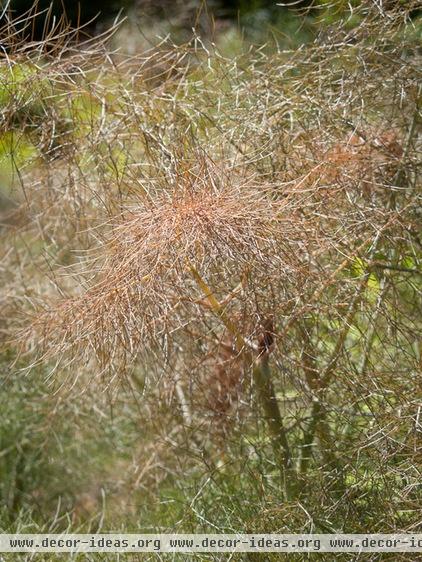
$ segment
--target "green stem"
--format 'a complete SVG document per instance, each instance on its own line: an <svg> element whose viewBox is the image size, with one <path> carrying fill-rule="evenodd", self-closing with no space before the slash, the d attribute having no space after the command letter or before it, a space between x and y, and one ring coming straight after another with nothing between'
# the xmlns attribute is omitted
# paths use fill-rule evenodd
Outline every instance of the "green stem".
<svg viewBox="0 0 422 562"><path fill-rule="evenodd" d="M194 278L204 295L210 308L220 319L229 332L233 335L238 352L243 354L248 365L252 367L253 379L271 438L272 445L276 459L279 459L280 468L282 476L284 493L287 500L291 499L294 495L295 485L294 471L292 469L291 455L286 433L273 385L269 363L269 351L264 351L255 359L251 352L250 345L227 315L224 309L200 274L193 266L188 266Z"/></svg>
<svg viewBox="0 0 422 562"><path fill-rule="evenodd" d="M274 449L278 453L281 460L281 465L286 469L291 468L292 463L290 450L282 418L276 397L272 381L268 353L264 353L261 357L257 359L253 366L253 376L263 410L265 419L270 432Z"/></svg>
<svg viewBox="0 0 422 562"><path fill-rule="evenodd" d="M325 368L320 375L314 382L314 400L311 411L310 421L304 433L302 443L302 456L299 470L303 473L308 469L310 460L310 453L314 443L315 435L319 436L323 450L324 456L329 466L332 467L336 465L337 461L335 456L331 449L332 445L330 437L329 425L326 421L326 410L324 406L324 400L327 389L330 383L346 339L357 311L360 302L365 292L370 273L369 272L364 275L359 285L357 293L350 304L349 308L344 321L344 327L340 334L332 353ZM376 248L377 244L376 242L373 247ZM313 370L316 371L315 365Z"/></svg>
<svg viewBox="0 0 422 562"><path fill-rule="evenodd" d="M269 356L267 351L256 360L253 366L253 379L263 411L265 420L270 434L272 447L274 452L275 458L279 460L279 466L284 494L287 501L294 499L297 494L297 476L293 467L290 449L285 429L272 382L271 371L269 365Z"/></svg>
<svg viewBox="0 0 422 562"><path fill-rule="evenodd" d="M331 450L332 444L331 432L323 411L323 405L320 399L320 393L322 382L317 366L316 351L312 343L309 326L300 326L301 335L304 345L302 356L302 365L305 373L305 377L309 388L312 393L313 401L309 425L304 432L299 463L299 469L302 474L308 470L311 458L311 451L314 441L316 433L321 443L324 460L328 466L337 466L337 459L335 455Z"/></svg>

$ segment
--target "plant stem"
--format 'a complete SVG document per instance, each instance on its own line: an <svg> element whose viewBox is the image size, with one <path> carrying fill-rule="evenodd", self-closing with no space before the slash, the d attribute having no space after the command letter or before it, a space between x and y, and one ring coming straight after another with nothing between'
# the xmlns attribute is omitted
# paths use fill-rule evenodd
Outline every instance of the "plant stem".
<svg viewBox="0 0 422 562"><path fill-rule="evenodd" d="M262 354L253 364L253 378L270 435L275 458L279 459L279 463L283 486L284 493L287 500L292 500L296 493L296 475L293 469L290 449L285 429L272 382L271 371L269 365L269 355L267 352Z"/></svg>
<svg viewBox="0 0 422 562"><path fill-rule="evenodd" d="M276 397L272 381L268 353L265 353L254 362L253 369L253 374L254 382L257 388L260 400L263 408L264 414L272 439L275 448L279 453L282 460L282 465L286 468L291 468L291 454L282 418Z"/></svg>
<svg viewBox="0 0 422 562"><path fill-rule="evenodd" d="M317 433L323 448L322 452L327 465L332 466L336 464L337 460L335 456L331 451L332 438L329 426L322 411L323 406L320 397L319 392L321 388L321 378L317 366L316 351L312 343L309 326L300 326L300 330L304 345L302 356L302 363L307 383L309 388L312 392L313 402L311 414L311 420L304 433L299 464L299 470L303 475L308 469L311 458L311 448L313 444L315 434ZM319 418L319 424L316 422Z"/></svg>
<svg viewBox="0 0 422 562"><path fill-rule="evenodd" d="M237 351L245 357L248 366L252 366L253 379L263 411L265 420L269 431L275 456L279 461L285 496L288 500L294 496L294 472L292 468L291 454L283 421L273 386L269 364L269 355L268 351L261 352L257 358L253 357L250 346L236 326L227 315L224 309L200 274L193 266L188 266L194 278L204 295L210 307L234 338Z"/></svg>
<svg viewBox="0 0 422 562"><path fill-rule="evenodd" d="M344 321L344 327L338 339L325 368L317 379L314 378L313 386L315 391L310 420L308 426L304 432L302 444L302 450L303 454L301 459L300 470L303 473L308 469L310 457L310 450L313 445L315 439L315 435L318 434L325 451L325 456L329 466L336 465L336 460L335 455L330 451L331 443L328 424L326 422L326 410L323 404L326 391L330 383L347 336L362 298L365 292L370 273L369 272L364 275L359 285L358 290L350 305ZM316 367L313 368L315 373Z"/></svg>

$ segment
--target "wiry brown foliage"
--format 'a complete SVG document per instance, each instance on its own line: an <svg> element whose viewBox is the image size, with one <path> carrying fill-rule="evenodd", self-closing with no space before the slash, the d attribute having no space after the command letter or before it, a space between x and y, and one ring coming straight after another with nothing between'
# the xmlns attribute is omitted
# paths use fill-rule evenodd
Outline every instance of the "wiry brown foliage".
<svg viewBox="0 0 422 562"><path fill-rule="evenodd" d="M237 171L227 171L198 154L196 162L176 175L174 183L132 196L121 213L97 229L95 236L101 239L95 257L80 265L90 286L80 296L59 303L58 307L35 318L33 326L42 337L46 350L63 353L70 345L77 352L97 350L101 361L113 361L117 350L125 350L134 356L151 342L170 332L176 337L178 332L191 328L201 304L202 295L196 286L192 269L200 271L201 275L214 278L222 288L243 280L251 290L260 284L261 277L278 276L277 283L294 283L303 274L303 262L309 259L310 252L322 250L317 234L317 225L300 215L302 199L296 196L279 197L274 186L257 183L252 177L249 181Z"/></svg>
<svg viewBox="0 0 422 562"><path fill-rule="evenodd" d="M101 366L125 375L127 366L155 374L179 373L175 383L187 426L196 427L196 405L203 409L208 400L196 400L195 392L210 387L209 408L229 414L232 403L242 399L249 407L241 409L252 425L257 422L255 403L245 392L253 386L261 405L287 498L297 497L300 481L315 466L328 473L343 494L350 456L367 450L365 463L383 463L404 454L413 468L402 500L405 506L414 506L414 479L419 471L413 424L419 388L416 377L420 364L420 184L418 159L421 91L417 66L420 56L406 9L398 5L387 12L365 3L360 10L361 24L352 30L339 28L300 50L234 61L198 48L198 41L172 52L154 51L139 60L139 72L134 75L134 60L116 65L106 58L93 82L83 72L71 96L83 92L90 105L71 119L70 149L40 169L40 183L27 176L34 193L29 204L34 220L25 234L30 238L41 231L49 249L69 251L67 258L57 257L52 279L63 295L58 299L47 286L45 275L34 274L42 289L25 291L34 307L25 318L20 342L41 348L41 356L89 360L94 351ZM221 343L229 335L229 349Z"/></svg>

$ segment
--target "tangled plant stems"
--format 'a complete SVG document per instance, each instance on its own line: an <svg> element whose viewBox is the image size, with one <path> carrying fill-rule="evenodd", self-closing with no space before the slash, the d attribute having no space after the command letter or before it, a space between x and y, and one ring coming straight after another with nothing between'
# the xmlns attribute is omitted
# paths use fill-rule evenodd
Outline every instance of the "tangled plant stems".
<svg viewBox="0 0 422 562"><path fill-rule="evenodd" d="M21 205L27 220L14 232L15 268L26 279L24 289L17 290L14 278L7 283L25 325L13 323L6 330L18 332L22 353L65 369L66 360L95 368L109 381L126 375L145 382L146 372L176 396L192 436L217 467L222 447L220 437L231 435L230 419L244 429L244 443L253 443L259 434L261 412L270 438L259 440L268 457L270 478L281 479L285 498L292 501L305 493L301 484L317 470L326 475L337 498L347 493L347 482L368 473L372 466L390 482L402 473L405 484L404 506L413 506L420 450L414 443L412 426L419 389L416 376L420 365L420 164L420 54L411 5L364 2L344 24L325 30L316 41L293 52L266 53L259 49L237 59L227 59L197 41L180 47L164 45L134 59L108 53L93 71L98 54L75 55L70 47L61 55L60 80L51 83L49 111L43 105L36 119L53 127L49 152L31 129L25 132L34 147L33 165L20 171L19 178L27 199ZM2 60L3 68L32 63L36 53L20 49ZM358 454L363 467L352 471L350 459ZM20 111L27 118L32 111L22 97ZM35 251L35 241L41 239L44 253ZM48 269L42 264L46 254L50 256ZM399 464L404 455L410 471Z"/></svg>
<svg viewBox="0 0 422 562"><path fill-rule="evenodd" d="M233 336L237 353L245 355L246 366L252 369L253 377L261 403L272 441L275 457L280 462L282 481L286 499L290 499L294 491L294 483L291 477L292 460L288 441L274 390L269 362L269 355L273 340L273 325L271 321L267 321L257 346L245 340L240 332L225 314L223 308L214 296L212 291L194 268L190 267L192 273L213 311L222 321L229 333ZM252 355L254 351L258 356L254 359Z"/></svg>

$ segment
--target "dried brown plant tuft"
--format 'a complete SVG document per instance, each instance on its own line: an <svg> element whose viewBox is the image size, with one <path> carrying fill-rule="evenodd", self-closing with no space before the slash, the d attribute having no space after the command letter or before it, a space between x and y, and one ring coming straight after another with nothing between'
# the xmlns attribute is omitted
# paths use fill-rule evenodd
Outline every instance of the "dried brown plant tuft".
<svg viewBox="0 0 422 562"><path fill-rule="evenodd" d="M142 351L145 346L170 331L174 333L190 324L188 308L194 306L201 299L192 270L206 277L220 276L219 283L228 287L248 276L250 286L260 284L260 269L265 263L265 276L277 274L281 280L301 275L303 259L297 253L305 247L302 236L307 235L306 248L311 247L315 234L315 226L299 214L301 200L293 197L279 198L273 186L260 185L252 178L248 183L236 172L229 173L203 157L200 162L179 174L174 184L157 190L156 194L144 193L94 233L99 240L94 256L81 266L83 283L89 287L79 296L57 302L57 306L36 316L32 325L47 353L62 354L69 346L79 351L95 349L101 361L115 359L115 349L124 349L132 355Z"/></svg>

